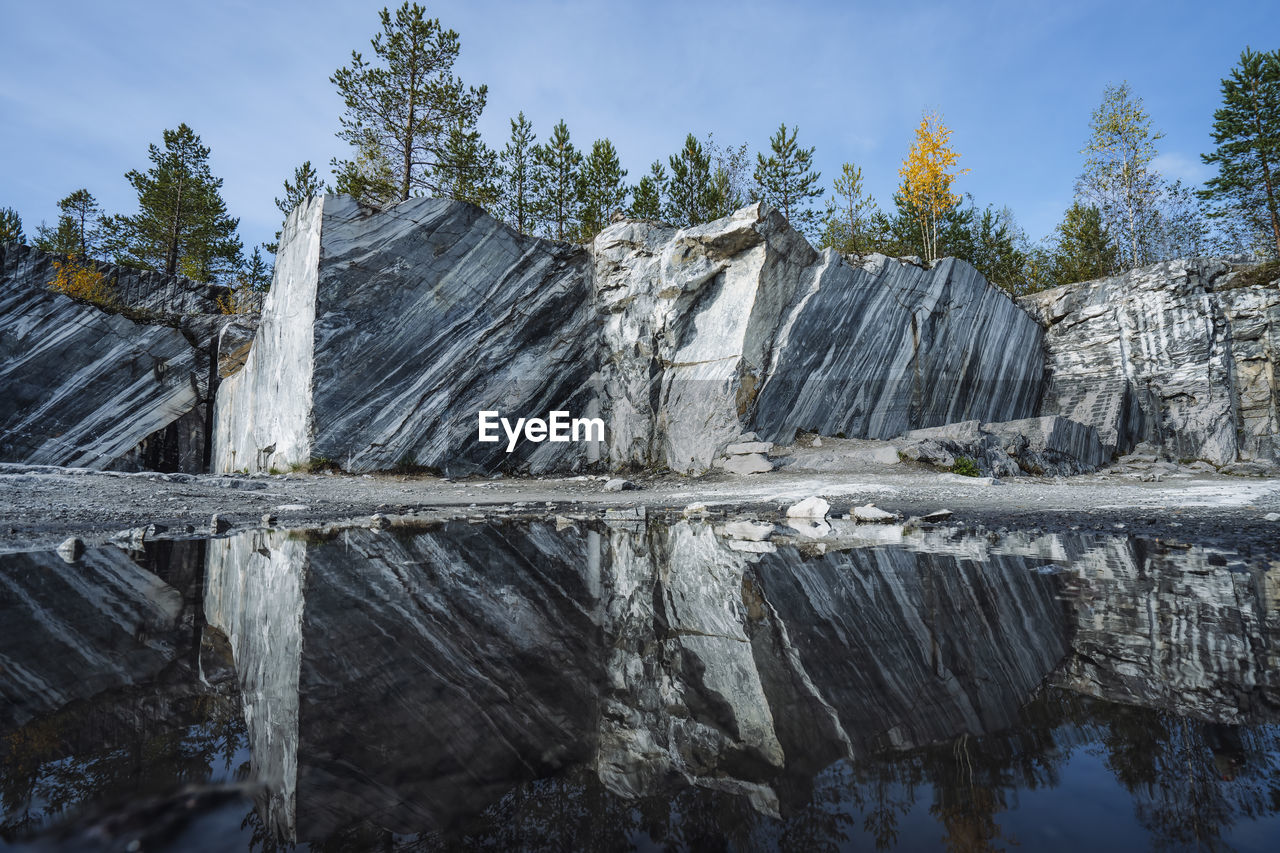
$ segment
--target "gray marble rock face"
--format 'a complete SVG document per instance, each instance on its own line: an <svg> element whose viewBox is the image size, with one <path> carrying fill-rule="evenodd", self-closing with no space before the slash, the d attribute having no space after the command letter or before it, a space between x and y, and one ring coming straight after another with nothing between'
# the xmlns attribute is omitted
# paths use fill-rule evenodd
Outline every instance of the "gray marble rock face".
<svg viewBox="0 0 1280 853"><path fill-rule="evenodd" d="M1045 326L1048 382L1040 413L1060 415L1096 427L1107 452L1125 453L1144 440L1160 448L1171 459L1202 459L1219 466L1240 459L1275 458L1280 450L1280 396L1277 392L1274 357L1280 343L1280 292L1275 284L1235 287L1237 276L1224 261L1191 259L1166 262L1111 278L1065 286L1020 298L1020 304Z"/></svg>
<svg viewBox="0 0 1280 853"><path fill-rule="evenodd" d="M417 198L375 214L344 197L330 196L300 205L286 225L273 288L244 373L224 384L218 402L214 466L220 470L288 468L323 458L353 472L419 466L455 471L568 471L588 467L655 467L696 474L708 471L727 446L748 430L769 441L789 441L798 429L878 438L967 418L996 422L1032 416L1039 401L1043 363L1040 327L964 262L949 260L927 269L878 256L855 268L832 251L816 252L777 212L758 204L706 225L678 230L652 223L622 221L604 229L588 250L521 236L469 204ZM514 419L546 416L553 410L605 421L606 441L581 444L521 441L507 454L506 441L479 443L476 418L483 409Z"/></svg>
<svg viewBox="0 0 1280 853"><path fill-rule="evenodd" d="M130 315L104 311L48 289L57 256L15 243L0 245L0 400L0 461L128 470L154 469L196 472L204 470L207 435L205 404L210 400L210 360L217 358L217 343L223 328L234 324L251 335L255 315L224 316L217 311L218 289L176 277L136 271L108 264L96 264Z"/></svg>
<svg viewBox="0 0 1280 853"><path fill-rule="evenodd" d="M506 440L483 444L477 440L478 412L491 409L509 417L546 417L554 409L588 417L595 397L589 382L594 370L592 330L595 324L583 250L519 235L473 206L436 199L414 199L377 214L344 197L326 196L301 205L286 222L273 288L243 371L223 384L217 406L214 468L221 470L289 468L325 458L350 471L384 470L408 465L461 471L494 470L507 461ZM570 467L589 450L582 444L521 441L510 458L534 471Z"/></svg>

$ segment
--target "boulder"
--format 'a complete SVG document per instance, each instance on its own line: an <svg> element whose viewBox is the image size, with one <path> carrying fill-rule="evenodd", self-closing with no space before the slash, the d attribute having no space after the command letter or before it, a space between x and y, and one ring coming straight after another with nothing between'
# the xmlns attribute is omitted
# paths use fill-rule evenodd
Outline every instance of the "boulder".
<svg viewBox="0 0 1280 853"><path fill-rule="evenodd" d="M762 454L756 453L731 456L723 460L720 467L728 473L742 475L771 472L774 468L774 464Z"/></svg>
<svg viewBox="0 0 1280 853"><path fill-rule="evenodd" d="M830 503L819 497L809 497L787 508L786 514L788 518L822 519L826 518L830 510Z"/></svg>

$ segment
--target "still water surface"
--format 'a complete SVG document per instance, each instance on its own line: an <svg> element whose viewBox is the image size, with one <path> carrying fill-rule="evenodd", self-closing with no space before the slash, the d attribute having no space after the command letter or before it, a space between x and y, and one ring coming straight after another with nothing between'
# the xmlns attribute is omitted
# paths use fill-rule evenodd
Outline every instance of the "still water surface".
<svg viewBox="0 0 1280 853"><path fill-rule="evenodd" d="M95 548L73 565L48 552L0 555L0 849L326 850L548 849L561 850L1001 850L1280 849L1280 565L1277 555L1095 534L970 534L948 528L779 529L768 543L731 539L711 524L455 521L411 530L256 531L205 541L149 543L143 551Z"/></svg>

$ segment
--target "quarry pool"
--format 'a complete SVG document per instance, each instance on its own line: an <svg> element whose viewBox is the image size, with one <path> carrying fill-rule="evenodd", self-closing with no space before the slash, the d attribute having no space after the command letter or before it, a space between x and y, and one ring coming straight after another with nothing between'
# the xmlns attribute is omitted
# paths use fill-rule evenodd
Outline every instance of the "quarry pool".
<svg viewBox="0 0 1280 853"><path fill-rule="evenodd" d="M0 554L0 848L163 850L389 849L970 850L1275 849L1280 835L1280 551L1102 534L814 523L781 526L762 516L756 526L684 520L459 519L411 527L248 530L221 538L92 548L71 564L53 552Z"/></svg>

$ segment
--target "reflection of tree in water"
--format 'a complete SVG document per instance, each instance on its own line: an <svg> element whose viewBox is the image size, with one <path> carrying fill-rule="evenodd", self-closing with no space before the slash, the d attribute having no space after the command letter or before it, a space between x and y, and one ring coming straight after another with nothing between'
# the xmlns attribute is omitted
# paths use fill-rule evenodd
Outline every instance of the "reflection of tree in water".
<svg viewBox="0 0 1280 853"><path fill-rule="evenodd" d="M1280 812L1280 734L1274 726L1236 726L1197 722L1158 711L1097 702L1092 722L1102 730L1098 734L1107 756L1107 767L1134 797L1136 818L1151 834L1153 847L1181 849L1191 845L1226 850L1221 838L1224 831L1243 819L1254 819Z"/></svg>
<svg viewBox="0 0 1280 853"><path fill-rule="evenodd" d="M1067 761L1077 749L1104 749L1114 777L1134 796L1137 816L1157 847L1222 846L1216 841L1235 821L1280 813L1280 777L1276 767L1280 736L1275 726L1230 727L1189 721L1148 709L1121 706L1048 688L1021 710L1019 724L1009 731L980 737L966 736L904 752L888 750L858 761L839 759L807 780L807 800L784 808L781 820L756 811L745 796L687 786L669 794L631 800L611 793L587 770L521 785L484 811L444 833L421 835L411 842L396 844L385 834L379 847L414 850L619 849L642 842L667 850L742 850L835 851L873 842L877 850L894 850L904 843L901 829L925 791L932 793L928 813L938 822L937 846L950 851L995 851L1018 846L1000 820L1019 792L1057 787ZM352 849L348 843L332 843L316 849ZM778 779L779 787L799 785Z"/></svg>
<svg viewBox="0 0 1280 853"><path fill-rule="evenodd" d="M78 702L51 715L38 718L0 738L0 805L3 809L0 835L6 842L26 836L86 805L110 807L146 796L168 794L187 785L205 783L214 778L240 780L248 774L248 762L236 765L236 756L249 743L237 696L179 695L163 699L150 685L141 699L129 691Z"/></svg>

